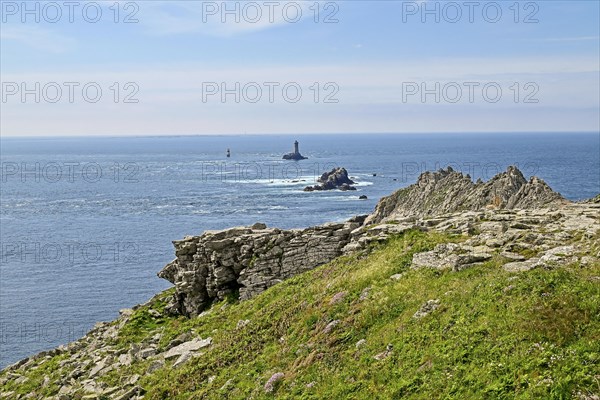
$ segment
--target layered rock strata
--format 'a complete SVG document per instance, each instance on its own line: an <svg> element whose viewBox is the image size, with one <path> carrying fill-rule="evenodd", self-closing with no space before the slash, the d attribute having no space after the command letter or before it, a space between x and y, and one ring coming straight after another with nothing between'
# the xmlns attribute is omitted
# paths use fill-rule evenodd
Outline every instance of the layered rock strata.
<svg viewBox="0 0 600 400"><path fill-rule="evenodd" d="M361 226L364 218L355 218L345 223L332 223L300 230L283 230L258 224L252 227L242 227L219 231L208 231L201 235L174 242L176 258L157 275L171 282L176 286L177 293L170 308L173 312L188 315L196 315L215 299L223 299L232 293L239 292L240 299L244 300L250 298L283 280L326 263L341 255L344 247L350 242L351 232Z"/></svg>

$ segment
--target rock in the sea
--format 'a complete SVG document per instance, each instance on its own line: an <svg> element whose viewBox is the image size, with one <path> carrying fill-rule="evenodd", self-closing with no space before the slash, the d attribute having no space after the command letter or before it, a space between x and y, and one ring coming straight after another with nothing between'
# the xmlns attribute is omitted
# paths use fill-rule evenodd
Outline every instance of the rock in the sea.
<svg viewBox="0 0 600 400"><path fill-rule="evenodd" d="M294 141L294 151L283 156L283 159L288 160L293 160L298 161L302 160L307 159L307 157L302 156L299 151L299 145L298 141Z"/></svg>
<svg viewBox="0 0 600 400"><path fill-rule="evenodd" d="M356 190L355 186L350 186L356 183L349 178L347 170L344 168L339 167L333 169L329 172L325 172L318 180L319 184L312 186L307 186L303 191L316 191L331 190L338 189L344 191L352 190Z"/></svg>

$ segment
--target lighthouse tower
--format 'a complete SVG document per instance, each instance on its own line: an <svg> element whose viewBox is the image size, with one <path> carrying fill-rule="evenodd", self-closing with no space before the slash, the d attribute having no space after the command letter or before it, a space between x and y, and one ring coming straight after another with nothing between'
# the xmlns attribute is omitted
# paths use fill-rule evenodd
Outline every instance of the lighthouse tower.
<svg viewBox="0 0 600 400"><path fill-rule="evenodd" d="M291 153L285 154L282 159L289 160L297 160L295 161L307 159L305 158L307 157L302 156L299 151L299 142L296 140L294 143L294 151Z"/></svg>

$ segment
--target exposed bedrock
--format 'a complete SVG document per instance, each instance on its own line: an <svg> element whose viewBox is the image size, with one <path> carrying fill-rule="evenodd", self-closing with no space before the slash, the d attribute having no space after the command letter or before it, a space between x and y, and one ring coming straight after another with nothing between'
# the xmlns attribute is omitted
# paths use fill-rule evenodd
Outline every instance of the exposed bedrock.
<svg viewBox="0 0 600 400"><path fill-rule="evenodd" d="M175 284L177 293L170 311L188 315L196 315L215 299L223 299L228 295L239 290L240 299L247 299L288 278L326 263L341 255L344 247L350 242L351 232L361 226L364 217L353 219L345 223L332 223L300 230L282 230L274 228L267 228L261 224L256 224L252 227L241 227L220 231L208 231L201 235L174 242L177 258L167 265L158 275Z"/></svg>
<svg viewBox="0 0 600 400"><path fill-rule="evenodd" d="M454 171L451 167L434 172L428 172L421 174L416 183L398 191L380 200L374 212L367 218L367 223L376 223L387 220L411 216L432 216L445 214L458 211L474 211L484 209L532 209L567 202L560 194L555 192L542 180L536 177L531 177L529 182L516 167L511 166L504 172L497 175L485 183L479 180L474 184L470 176Z"/></svg>
<svg viewBox="0 0 600 400"><path fill-rule="evenodd" d="M516 167L510 167L507 171L496 176L489 181L473 183L469 177L449 169L422 174L416 183L381 200L372 215L354 218L344 223L331 223L306 229L286 230L271 228L259 223L251 227L240 227L219 231L208 231L199 236L190 236L174 242L176 259L164 267L158 275L174 284L177 292L168 308L170 312L192 316L198 314L211 303L238 292L241 300L249 299L281 281L329 262L341 255L368 248L371 242L386 240L389 236L410 229L429 229L435 226L444 226L458 233L472 234L477 228L478 219L464 212L484 211L494 213L500 210L535 209L565 205L569 203L536 176L527 181ZM416 262L433 260L442 265L450 265L457 270L459 261L477 262L483 255L478 253L469 257L448 255L440 250Z"/></svg>

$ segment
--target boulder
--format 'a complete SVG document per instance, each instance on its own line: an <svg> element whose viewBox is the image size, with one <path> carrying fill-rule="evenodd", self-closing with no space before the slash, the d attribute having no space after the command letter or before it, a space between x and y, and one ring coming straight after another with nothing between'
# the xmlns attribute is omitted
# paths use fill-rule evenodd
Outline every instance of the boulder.
<svg viewBox="0 0 600 400"><path fill-rule="evenodd" d="M352 190L356 190L356 188L352 186L355 182L348 177L348 171L344 168L339 167L333 169L329 172L325 172L318 180L319 184L312 186L308 186L303 190L308 192L315 191L331 190L338 189L344 191Z"/></svg>
<svg viewBox="0 0 600 400"><path fill-rule="evenodd" d="M526 261L514 262L510 262L503 265L503 269L508 272L525 272L531 270L540 266L539 259L535 258Z"/></svg>
<svg viewBox="0 0 600 400"><path fill-rule="evenodd" d="M210 338L205 339L197 338L174 347L162 354L164 359L169 359L181 356L185 353L196 351L203 348L210 346L212 342L212 338L208 337Z"/></svg>

